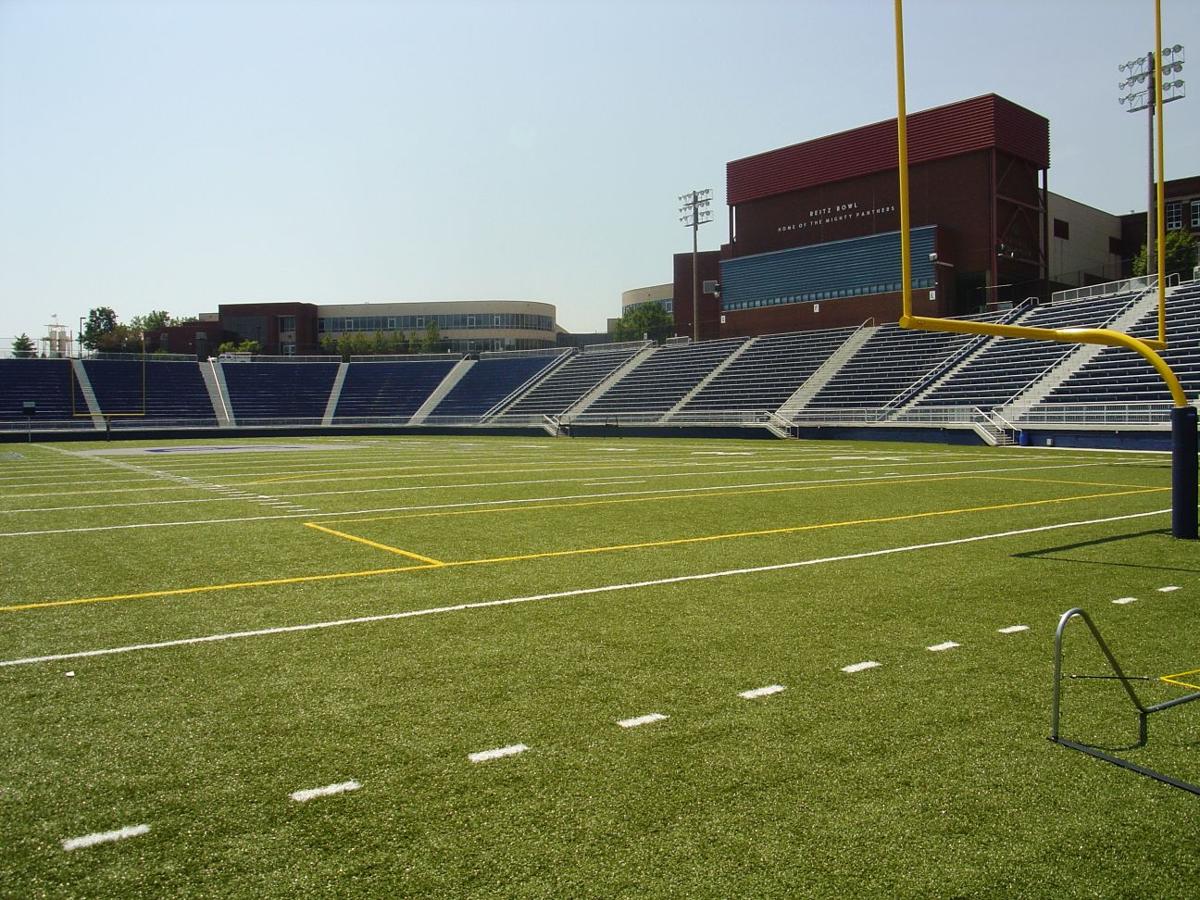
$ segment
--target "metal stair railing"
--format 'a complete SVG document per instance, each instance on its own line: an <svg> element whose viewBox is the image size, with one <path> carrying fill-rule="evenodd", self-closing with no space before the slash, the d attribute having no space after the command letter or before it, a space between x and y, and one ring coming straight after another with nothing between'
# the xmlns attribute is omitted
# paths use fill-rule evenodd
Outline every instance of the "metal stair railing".
<svg viewBox="0 0 1200 900"><path fill-rule="evenodd" d="M976 335L962 347L907 388L902 391L884 405L883 410L886 413L894 412L905 405L943 376L949 373L967 358L971 356L993 337L986 335ZM1011 324L1024 313L1026 309L1036 304L1037 297L1028 297L1019 304L1009 310L997 320L997 324Z"/></svg>
<svg viewBox="0 0 1200 900"><path fill-rule="evenodd" d="M1023 394L1030 390L1057 368L1064 363L1065 359L1080 349L1081 345L1067 345L1067 349L1046 367L1005 400L998 406L1007 406L1012 404ZM1109 323L1117 320L1143 299L1152 288L1146 288L1106 319L1100 327L1107 327Z"/></svg>

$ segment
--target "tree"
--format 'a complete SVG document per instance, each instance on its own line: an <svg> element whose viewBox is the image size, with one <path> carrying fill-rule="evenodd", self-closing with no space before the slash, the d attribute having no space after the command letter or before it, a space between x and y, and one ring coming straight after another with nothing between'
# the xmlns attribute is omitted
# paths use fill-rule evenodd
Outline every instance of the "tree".
<svg viewBox="0 0 1200 900"><path fill-rule="evenodd" d="M614 338L618 341L627 341L649 339L660 344L673 334L675 325L672 318L660 303L651 301L628 307L617 322L614 331Z"/></svg>
<svg viewBox="0 0 1200 900"><path fill-rule="evenodd" d="M430 317L426 328L426 332L420 349L428 353L440 352L443 348L439 327L435 318Z"/></svg>
<svg viewBox="0 0 1200 900"><path fill-rule="evenodd" d="M166 310L155 310L143 316L134 316L130 322L131 330L144 333L158 331L172 324L172 318Z"/></svg>
<svg viewBox="0 0 1200 900"><path fill-rule="evenodd" d="M261 345L258 341L252 340L245 340L240 342L228 341L221 343L218 347L217 351L218 355L226 353L261 353Z"/></svg>
<svg viewBox="0 0 1200 900"><path fill-rule="evenodd" d="M1197 263L1197 245L1191 234L1182 230L1175 230L1167 233L1165 247L1165 265L1162 270L1168 275L1179 274L1184 279L1190 279L1193 269ZM1132 264L1132 275L1137 276L1146 275L1146 246L1143 244Z"/></svg>
<svg viewBox="0 0 1200 900"><path fill-rule="evenodd" d="M115 330L117 326L117 317L115 311L108 307L97 307L89 311L82 336L82 343L84 347L90 350L100 349L100 345L104 338Z"/></svg>
<svg viewBox="0 0 1200 900"><path fill-rule="evenodd" d="M13 340L11 348L15 358L32 358L36 356L36 348L33 341L26 333L23 333Z"/></svg>

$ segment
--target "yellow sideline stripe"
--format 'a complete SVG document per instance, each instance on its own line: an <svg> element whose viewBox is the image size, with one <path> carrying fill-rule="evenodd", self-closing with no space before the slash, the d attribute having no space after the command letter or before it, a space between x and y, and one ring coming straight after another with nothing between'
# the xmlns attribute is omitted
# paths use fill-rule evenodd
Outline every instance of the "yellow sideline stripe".
<svg viewBox="0 0 1200 900"><path fill-rule="evenodd" d="M312 522L305 522L304 526L332 535L416 560L434 566L443 566L444 562L404 550L356 536L337 531Z"/></svg>
<svg viewBox="0 0 1200 900"><path fill-rule="evenodd" d="M964 508L822 523L692 537L558 551L543 551L534 553L472 560L451 561L441 564L447 567L457 567L619 551L663 547L741 538L779 535L859 525L879 524L966 513L1006 510L1024 507L1167 490L1166 488L1142 488L1137 490L1062 498L1056 498L978 507Z"/></svg>
<svg viewBox="0 0 1200 900"><path fill-rule="evenodd" d="M418 565L351 572L333 573L210 585L136 593L30 603L0 607L0 612L11 612L34 609L103 602L145 599L241 589L275 586L376 576L438 567L424 564Z"/></svg>
<svg viewBox="0 0 1200 900"><path fill-rule="evenodd" d="M1181 680L1183 677L1200 674L1200 669L1195 669L1171 675L1160 676L1160 681L1194 690L1200 690L1200 685Z"/></svg>
<svg viewBox="0 0 1200 900"><path fill-rule="evenodd" d="M544 503L429 511L380 516L324 520L332 524L351 524L433 517L444 517L515 511L577 508L581 507L706 498L819 490L845 487L850 488L885 486L913 483L921 484L976 479L990 480L990 476L956 475L935 478L907 477L891 481L868 481L828 484L790 485L776 488L736 489L725 491L682 492L663 495L605 498L568 502L549 501ZM1014 478L1010 481L1026 481L1037 484L1059 484L1073 486L1124 487L1135 488L1139 492L1166 491L1170 488L1134 485ZM1110 496L1105 493L1094 496Z"/></svg>
<svg viewBox="0 0 1200 900"><path fill-rule="evenodd" d="M113 601L145 599L229 590L378 576L411 571L450 568L639 549L674 546L740 538L788 534L857 525L878 524L967 513L995 511L1163 491L1168 488L1144 488L1134 490L945 510L770 529L569 550L550 551L501 557L431 563L411 566L213 585L128 594L0 606L0 613L42 608ZM352 536L338 534L352 540L360 540ZM384 547L391 552L402 552L392 548ZM328 529L321 530L337 534Z"/></svg>

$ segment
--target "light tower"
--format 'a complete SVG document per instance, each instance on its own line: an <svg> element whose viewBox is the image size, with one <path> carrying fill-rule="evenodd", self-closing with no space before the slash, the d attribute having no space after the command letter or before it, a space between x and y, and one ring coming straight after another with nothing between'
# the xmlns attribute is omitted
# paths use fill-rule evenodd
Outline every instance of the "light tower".
<svg viewBox="0 0 1200 900"><path fill-rule="evenodd" d="M1155 52L1150 50L1146 55L1120 64L1117 69L1127 77L1118 84L1118 90L1128 91L1117 100L1131 113L1147 110L1148 134L1148 163L1149 181L1146 241L1146 276L1156 271L1154 230L1156 191L1155 181L1154 122L1155 96ZM1185 81L1177 78L1173 80L1167 77L1181 73L1185 61L1184 46L1177 44L1162 50L1162 103L1183 99L1185 95Z"/></svg>
<svg viewBox="0 0 1200 900"><path fill-rule="evenodd" d="M699 225L712 221L711 202L711 189L690 191L677 197L681 204L679 209L681 222L693 230L693 252L692 257L693 279L692 306L693 316L693 340L700 341L699 313L698 236Z"/></svg>

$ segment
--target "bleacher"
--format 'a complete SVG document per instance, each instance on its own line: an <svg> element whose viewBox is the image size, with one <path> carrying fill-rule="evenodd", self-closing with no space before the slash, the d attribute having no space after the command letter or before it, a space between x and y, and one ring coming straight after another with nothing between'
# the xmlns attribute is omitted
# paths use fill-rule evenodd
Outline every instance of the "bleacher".
<svg viewBox="0 0 1200 900"><path fill-rule="evenodd" d="M334 424L407 424L419 410L427 422L540 424L543 416L561 417L563 422L635 424L687 424L728 424L733 416L778 411L840 350L856 329L843 328L650 347L641 343L567 351L487 352L446 380L462 359L457 355L353 361L346 369L333 420ZM1135 352L1111 346L1078 353L1076 344L903 329L889 323L878 328L832 374L794 415L796 421L888 422L910 424L968 423L971 409L998 410L1015 422L1090 424L1095 410L1105 423L1161 424L1171 397L1160 376ZM100 412L122 429L169 424L208 427L218 424L201 367L191 360L94 358L81 362ZM290 362L220 362L231 410L238 425L262 422L317 424L325 415L340 364L332 361ZM60 421L62 427L103 428L92 416L69 359L0 359L0 420L8 431L24 421L22 401L38 404L33 426ZM1135 310L1142 314L1128 331L1140 339L1157 337L1157 311L1144 297L1127 294L1014 310L1015 324L1038 328L1126 326ZM1168 300L1169 349L1161 352L1193 400L1200 395L1200 282L1178 287ZM1067 376L1063 364L1069 359L1080 368Z"/></svg>
<svg viewBox="0 0 1200 900"><path fill-rule="evenodd" d="M963 365L914 404L909 413L920 414L918 410L948 406L994 408L1009 403L1073 351L1078 345L1058 342L1017 338L992 338ZM1126 294L1107 298L1035 307L1016 322L1019 326L1047 328L1103 327L1135 298Z"/></svg>
<svg viewBox="0 0 1200 900"><path fill-rule="evenodd" d="M500 420L558 415L562 413L629 361L645 345L640 344L624 344L612 349L602 345L586 348L583 352L575 354L503 411Z"/></svg>
<svg viewBox="0 0 1200 900"><path fill-rule="evenodd" d="M248 420L320 420L324 413L338 369L338 363L238 362L221 363L234 418L241 424Z"/></svg>
<svg viewBox="0 0 1200 900"><path fill-rule="evenodd" d="M431 417L482 417L493 408L557 361L562 356L562 351L533 351L531 352L483 353L431 412Z"/></svg>
<svg viewBox="0 0 1200 900"><path fill-rule="evenodd" d="M117 416L113 425L131 427L158 422L169 422L203 427L216 425L216 417L197 362L193 360L158 360L148 356L145 360L105 360L101 358L85 360L83 365L102 414Z"/></svg>
<svg viewBox="0 0 1200 900"><path fill-rule="evenodd" d="M1045 413L1045 405L1158 402L1171 403L1171 395L1161 377L1138 353L1124 348L1105 347L1043 399L1039 405ZM1200 284L1180 289L1167 300L1167 332L1169 349L1158 352L1179 379L1188 397L1194 400L1200 393ZM1140 339L1156 339L1158 335L1158 312L1157 305L1138 320L1129 333Z"/></svg>
<svg viewBox="0 0 1200 900"><path fill-rule="evenodd" d="M933 332L906 330L895 324L886 324L881 326L816 394L805 407L806 412L817 409L883 408L969 343L974 336L942 332Z"/></svg>
<svg viewBox="0 0 1200 900"><path fill-rule="evenodd" d="M687 413L724 410L775 411L854 333L853 327L762 336L754 341L746 350L684 405L682 411Z"/></svg>
<svg viewBox="0 0 1200 900"><path fill-rule="evenodd" d="M33 401L36 405L35 424L39 422L72 420L76 414L86 416L88 408L73 376L71 359L17 359L0 359L0 421L26 421L22 402Z"/></svg>
<svg viewBox="0 0 1200 900"><path fill-rule="evenodd" d="M446 358L375 362L355 361L349 364L334 415L334 422L356 419L408 419L420 408L459 361L460 357L450 356Z"/></svg>
<svg viewBox="0 0 1200 900"><path fill-rule="evenodd" d="M746 342L747 338L730 339L659 347L586 408L585 415L590 419L632 414L644 420L651 420L668 412L716 367Z"/></svg>

